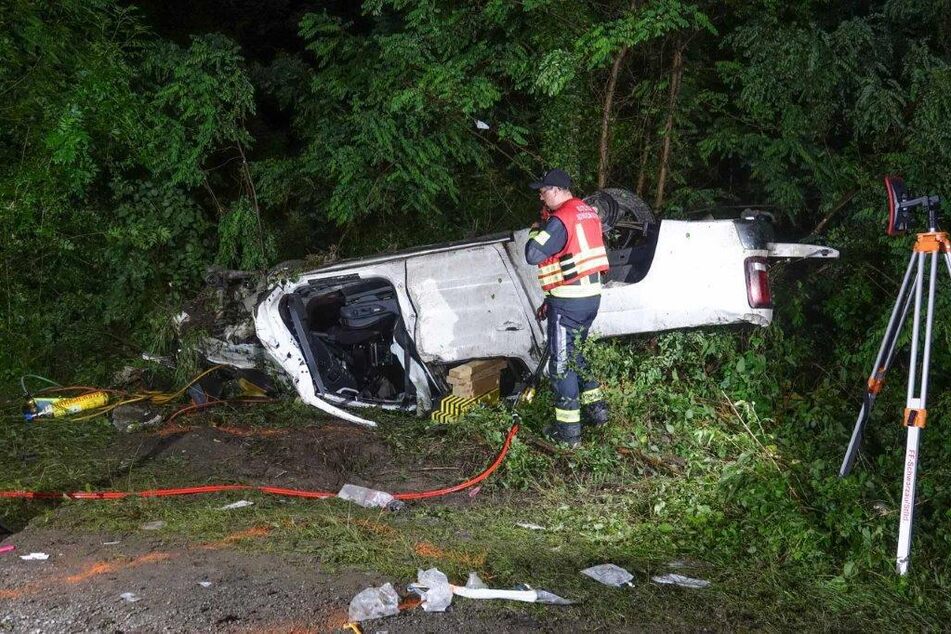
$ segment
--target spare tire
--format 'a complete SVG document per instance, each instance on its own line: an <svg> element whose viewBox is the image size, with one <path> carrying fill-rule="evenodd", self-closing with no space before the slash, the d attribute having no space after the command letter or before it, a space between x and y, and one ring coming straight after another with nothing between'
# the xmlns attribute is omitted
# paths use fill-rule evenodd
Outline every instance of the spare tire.
<svg viewBox="0 0 951 634"><path fill-rule="evenodd" d="M602 222L602 232L607 233L613 229L622 221L629 226L635 222L645 234L648 227L657 223L656 218L648 205L636 194L628 190L617 188L600 189L583 200L596 209Z"/></svg>

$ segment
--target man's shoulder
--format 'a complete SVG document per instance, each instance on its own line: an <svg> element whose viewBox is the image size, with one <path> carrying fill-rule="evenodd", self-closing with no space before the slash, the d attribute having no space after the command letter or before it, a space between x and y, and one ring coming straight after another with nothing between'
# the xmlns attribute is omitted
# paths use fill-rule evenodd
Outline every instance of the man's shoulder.
<svg viewBox="0 0 951 634"><path fill-rule="evenodd" d="M563 205L558 211L565 215L571 214L578 220L591 220L596 219L600 220L596 209L579 198L572 198Z"/></svg>

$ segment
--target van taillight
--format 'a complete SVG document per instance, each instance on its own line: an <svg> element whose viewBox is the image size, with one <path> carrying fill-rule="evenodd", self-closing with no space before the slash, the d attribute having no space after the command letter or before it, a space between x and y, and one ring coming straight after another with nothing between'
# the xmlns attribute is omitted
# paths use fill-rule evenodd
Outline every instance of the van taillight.
<svg viewBox="0 0 951 634"><path fill-rule="evenodd" d="M768 271L767 258L763 257L750 257L745 260L745 269L748 299L749 305L753 308L772 308L772 300L767 271Z"/></svg>

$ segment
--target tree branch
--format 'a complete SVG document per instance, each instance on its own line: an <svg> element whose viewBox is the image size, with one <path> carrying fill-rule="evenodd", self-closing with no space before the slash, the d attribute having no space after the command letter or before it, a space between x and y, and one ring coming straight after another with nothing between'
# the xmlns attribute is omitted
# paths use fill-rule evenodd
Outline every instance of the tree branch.
<svg viewBox="0 0 951 634"><path fill-rule="evenodd" d="M628 45L624 46L616 54L609 77L603 109L602 124L599 151L598 189L605 187L609 170L610 125L613 102L618 77L622 63L629 49Z"/></svg>
<svg viewBox="0 0 951 634"><path fill-rule="evenodd" d="M853 189L846 193L825 217L820 222L806 238L810 238L819 234L825 229L830 220L854 198L860 190L860 187L854 187Z"/></svg>
<svg viewBox="0 0 951 634"><path fill-rule="evenodd" d="M655 214L659 214L660 209L664 201L665 188L671 151L672 134L676 104L679 94L683 69L683 52L685 45L681 42L675 50L671 70L671 80L669 93L667 118L664 131L663 142L654 207Z"/></svg>

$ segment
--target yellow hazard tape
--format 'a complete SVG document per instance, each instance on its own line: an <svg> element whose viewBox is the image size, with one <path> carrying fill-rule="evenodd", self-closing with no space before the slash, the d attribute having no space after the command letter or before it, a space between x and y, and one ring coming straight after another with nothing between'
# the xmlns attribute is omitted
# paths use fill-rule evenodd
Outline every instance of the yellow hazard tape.
<svg viewBox="0 0 951 634"><path fill-rule="evenodd" d="M499 388L496 388L485 394L468 398L451 395L444 397L441 401L438 410L433 412L431 416L432 420L438 422L451 422L457 420L467 411L480 404L486 404L493 405L498 403L499 399Z"/></svg>

